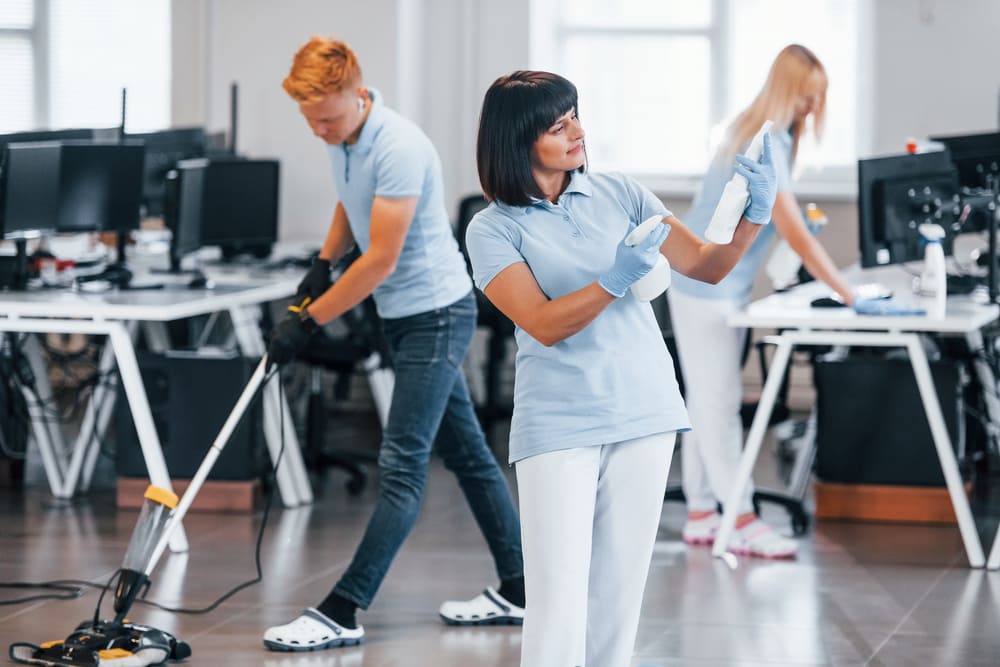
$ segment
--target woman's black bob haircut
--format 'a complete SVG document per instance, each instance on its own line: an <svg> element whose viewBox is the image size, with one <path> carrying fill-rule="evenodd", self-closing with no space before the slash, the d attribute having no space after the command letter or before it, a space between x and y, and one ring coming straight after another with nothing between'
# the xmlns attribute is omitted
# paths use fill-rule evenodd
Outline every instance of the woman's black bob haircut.
<svg viewBox="0 0 1000 667"><path fill-rule="evenodd" d="M515 206L529 206L533 198L545 198L534 179L531 166L530 152L537 138L552 126L558 118L574 108L578 111L578 96L576 87L565 78L549 72L520 70L499 78L491 85L485 95L481 112L477 142L477 165L480 182L486 198Z"/></svg>

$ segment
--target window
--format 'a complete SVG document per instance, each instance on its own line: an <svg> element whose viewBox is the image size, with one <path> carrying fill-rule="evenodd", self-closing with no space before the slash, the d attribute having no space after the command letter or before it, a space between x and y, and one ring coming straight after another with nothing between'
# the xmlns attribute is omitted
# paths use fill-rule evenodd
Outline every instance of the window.
<svg viewBox="0 0 1000 667"><path fill-rule="evenodd" d="M170 1L164 0L3 0L0 10L0 132L42 128L83 127L114 127L120 123L122 88L128 91L127 128L132 131L162 128L170 125Z"/></svg>
<svg viewBox="0 0 1000 667"><path fill-rule="evenodd" d="M813 49L825 64L830 81L825 132L822 143L803 140L796 167L805 181L825 182L827 191L851 191L854 178L854 167L859 144L859 46L859 4L857 0L829 0L806 3L795 0L687 0L680 2L650 0L535 0L532 51L538 67L559 72L577 84L591 163L600 170L626 171L658 189L690 191L706 168L728 123L749 104L762 85L772 60L783 46L796 41Z"/></svg>

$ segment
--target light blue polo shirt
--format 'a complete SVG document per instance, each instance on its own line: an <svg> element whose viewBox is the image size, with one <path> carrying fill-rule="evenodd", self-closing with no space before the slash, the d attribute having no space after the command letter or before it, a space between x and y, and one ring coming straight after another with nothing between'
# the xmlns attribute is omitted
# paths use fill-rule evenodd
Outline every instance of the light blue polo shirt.
<svg viewBox="0 0 1000 667"><path fill-rule="evenodd" d="M688 295L702 298L744 300L749 299L754 280L771 242L777 236L774 224L766 224L745 254L727 276L717 284L704 283L673 272L671 288ZM717 159L712 164L703 181L701 190L683 220L690 229L703 238L725 186L734 173L735 159L724 163ZM772 131L772 156L776 171L778 192L790 191L790 158L792 143L791 133L786 131Z"/></svg>
<svg viewBox="0 0 1000 667"><path fill-rule="evenodd" d="M472 286L444 205L442 172L438 153L420 128L384 105L381 95L375 89L369 89L372 102L369 114L356 143L328 146L338 195L345 209L353 235L362 253L370 246L370 218L374 197L395 198L418 197L417 207L395 270L373 293L378 313L382 318L400 318L448 306L468 294Z"/></svg>
<svg viewBox="0 0 1000 667"><path fill-rule="evenodd" d="M669 431L688 430L691 426L677 385L672 362L650 304L637 301L630 291L607 307L594 321L579 332L548 348L519 328L514 329L517 346L513 415L510 436L510 463L549 451L607 444ZM551 299L582 289L612 267L618 244L628 231L653 214L672 215L655 195L627 177L616 174L575 174L556 205L544 199L524 208L493 202L473 218L466 237L476 285L484 289L498 273L514 263L526 262L543 292Z"/></svg>

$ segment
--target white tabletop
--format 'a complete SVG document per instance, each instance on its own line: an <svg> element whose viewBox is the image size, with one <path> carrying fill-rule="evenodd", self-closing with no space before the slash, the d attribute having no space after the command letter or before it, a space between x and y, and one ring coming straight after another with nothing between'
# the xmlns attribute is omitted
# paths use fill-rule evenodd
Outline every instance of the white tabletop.
<svg viewBox="0 0 1000 667"><path fill-rule="evenodd" d="M728 323L732 326L764 328L788 328L812 330L825 329L868 331L905 331L963 333L977 330L996 319L1000 313L998 306L983 303L981 298L963 295L948 297L945 316L941 318L925 316L872 316L858 315L849 308L817 308L810 305L813 299L831 295L830 289L823 283L815 281L784 292L773 294L750 304L745 310L730 316ZM869 269L852 268L843 272L850 284L879 283L893 290L893 300L901 305L929 309L929 299L914 294L912 288L913 276L920 271L920 264L911 264L904 267L896 265Z"/></svg>

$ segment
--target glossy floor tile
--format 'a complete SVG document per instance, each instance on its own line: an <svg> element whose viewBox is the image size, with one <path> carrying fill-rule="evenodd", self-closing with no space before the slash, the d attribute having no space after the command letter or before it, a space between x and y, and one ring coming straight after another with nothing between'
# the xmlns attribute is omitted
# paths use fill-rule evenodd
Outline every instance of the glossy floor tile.
<svg viewBox="0 0 1000 667"><path fill-rule="evenodd" d="M969 570L956 527L822 522L801 539L801 556L795 561L739 560L736 570L713 558L707 548L688 548L679 539L684 510L680 503L667 502L651 568L633 667L831 665L994 665L1000 652L1000 573ZM444 599L470 597L495 581L490 558L454 479L435 461L419 523L401 551L370 610L358 615L368 634L365 645L310 654L284 654L265 651L259 638L266 627L292 619L305 606L317 604L347 565L376 498L373 480L358 498L346 494L344 473L332 470L319 480L317 501L312 506L271 511L261 545L263 580L203 615L188 615L137 605L131 618L174 633L194 648L188 665L259 665L269 667L502 667L519 665L520 633L518 628L451 628L440 623L436 611ZM104 583L121 563L137 513L117 510L110 492L94 493L67 504L53 501L43 486L24 491L0 487L0 582L80 579ZM202 607L255 573L254 548L263 514L192 513L185 523L192 551L163 558L156 571L147 597L167 606ZM0 606L0 645L60 639L94 612L98 592L89 589L82 598ZM765 505L765 518L782 531L790 530L783 510ZM986 506L980 526L989 547L997 516ZM762 484L776 481L772 460L762 456L757 477ZM3 599L24 595L24 591L0 590ZM681 468L676 457L672 480Z"/></svg>

